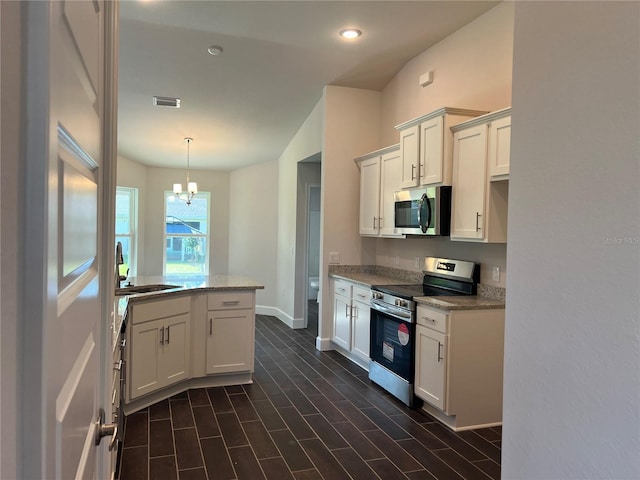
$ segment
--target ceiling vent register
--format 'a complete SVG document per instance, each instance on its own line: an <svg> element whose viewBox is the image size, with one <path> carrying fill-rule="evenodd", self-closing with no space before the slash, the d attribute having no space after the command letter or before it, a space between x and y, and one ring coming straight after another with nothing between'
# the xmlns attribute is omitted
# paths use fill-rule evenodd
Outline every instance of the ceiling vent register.
<svg viewBox="0 0 640 480"><path fill-rule="evenodd" d="M157 96L153 96L153 106L169 107L176 108L180 108L180 98L169 97Z"/></svg>

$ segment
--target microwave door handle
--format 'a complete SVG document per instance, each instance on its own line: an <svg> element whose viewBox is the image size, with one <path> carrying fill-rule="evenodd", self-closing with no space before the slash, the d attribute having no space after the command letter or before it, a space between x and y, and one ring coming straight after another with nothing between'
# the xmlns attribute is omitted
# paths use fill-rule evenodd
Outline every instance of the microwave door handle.
<svg viewBox="0 0 640 480"><path fill-rule="evenodd" d="M430 202L428 197L426 193L422 195L420 201L420 205L418 217L418 222L422 232L426 233L431 223L431 213ZM426 202L427 216L426 222L423 223L421 217L422 217L421 212L423 207Z"/></svg>

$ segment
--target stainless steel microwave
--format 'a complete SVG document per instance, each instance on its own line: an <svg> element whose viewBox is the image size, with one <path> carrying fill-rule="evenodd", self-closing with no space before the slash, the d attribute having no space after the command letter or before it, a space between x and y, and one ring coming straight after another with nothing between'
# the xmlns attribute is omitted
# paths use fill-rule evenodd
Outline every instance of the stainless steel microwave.
<svg viewBox="0 0 640 480"><path fill-rule="evenodd" d="M450 234L451 206L451 186L440 186L438 187L421 187L403 190L395 192L394 200L395 204L395 226L397 234L422 235L445 236Z"/></svg>

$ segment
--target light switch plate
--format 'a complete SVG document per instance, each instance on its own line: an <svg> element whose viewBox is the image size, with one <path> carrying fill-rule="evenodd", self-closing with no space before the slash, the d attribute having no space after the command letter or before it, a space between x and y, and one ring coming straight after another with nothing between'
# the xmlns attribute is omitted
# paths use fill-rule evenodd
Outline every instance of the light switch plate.
<svg viewBox="0 0 640 480"><path fill-rule="evenodd" d="M340 262L340 256L339 252L330 252L329 255L329 263L332 264L339 264Z"/></svg>

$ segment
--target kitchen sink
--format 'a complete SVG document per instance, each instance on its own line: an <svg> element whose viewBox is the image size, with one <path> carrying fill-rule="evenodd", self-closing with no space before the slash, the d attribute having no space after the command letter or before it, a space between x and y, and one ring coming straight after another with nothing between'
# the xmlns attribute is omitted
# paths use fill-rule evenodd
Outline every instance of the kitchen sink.
<svg viewBox="0 0 640 480"><path fill-rule="evenodd" d="M170 289L181 288L177 285L161 284L154 284L150 285L132 286L127 286L120 288L115 288L115 296L124 296L134 294L147 293L161 291Z"/></svg>

